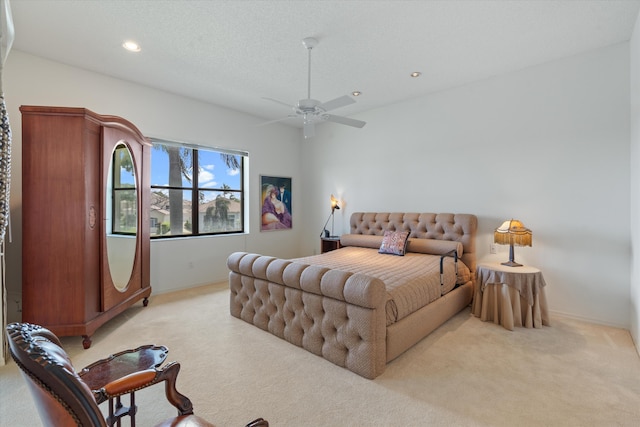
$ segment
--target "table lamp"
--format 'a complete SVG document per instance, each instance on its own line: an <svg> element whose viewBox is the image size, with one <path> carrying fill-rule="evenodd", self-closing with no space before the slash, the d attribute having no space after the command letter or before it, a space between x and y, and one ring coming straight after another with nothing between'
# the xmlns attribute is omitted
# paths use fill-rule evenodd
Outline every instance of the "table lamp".
<svg viewBox="0 0 640 427"><path fill-rule="evenodd" d="M339 201L332 194L331 197L331 212L323 228L323 230L321 234L321 238L323 233L325 238L333 237L337 237L333 234L334 230L334 213L336 209L340 209L340 207L338 203ZM326 228L327 225L330 219L332 220L331 233L330 235L329 232Z"/></svg>
<svg viewBox="0 0 640 427"><path fill-rule="evenodd" d="M523 266L522 265L514 261L514 245L521 246L532 246L532 234L531 230L527 228L518 220L511 219L506 221L494 231L494 244L510 245L509 261L501 264L503 265L513 267Z"/></svg>

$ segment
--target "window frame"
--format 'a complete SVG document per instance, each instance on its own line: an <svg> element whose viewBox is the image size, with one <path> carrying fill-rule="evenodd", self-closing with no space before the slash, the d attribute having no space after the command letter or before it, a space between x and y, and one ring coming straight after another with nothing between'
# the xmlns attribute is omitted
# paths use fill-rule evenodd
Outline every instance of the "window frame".
<svg viewBox="0 0 640 427"><path fill-rule="evenodd" d="M159 191L164 193L170 190L178 190L191 193L191 216L183 219L183 224L188 221L191 225L191 233L187 234L169 235L158 234L154 232L149 234L152 240L164 239L243 234L247 232L245 220L247 205L247 194L245 183L245 168L247 167L248 151L220 148L154 138L150 138L153 145L152 150L158 149L155 145L162 145L191 150L192 159L191 172L191 181L189 186L185 186L184 178L181 186L159 185L150 183L150 192ZM204 224L201 224L199 213L200 209L200 194L203 192L226 193L235 194L240 206L239 218L240 226L238 230L224 231L212 231L206 232L202 231ZM239 157L240 188L223 188L224 182L215 187L203 187L199 186L200 163L200 152L231 155ZM150 205L154 199L150 198ZM183 204L186 200L183 195Z"/></svg>

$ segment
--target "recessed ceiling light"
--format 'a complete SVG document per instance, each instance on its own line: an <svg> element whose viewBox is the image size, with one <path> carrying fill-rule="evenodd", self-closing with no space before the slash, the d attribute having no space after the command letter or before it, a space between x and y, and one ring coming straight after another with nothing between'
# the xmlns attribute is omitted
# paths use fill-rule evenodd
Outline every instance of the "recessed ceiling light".
<svg viewBox="0 0 640 427"><path fill-rule="evenodd" d="M421 72L412 72L410 75L410 76L416 78L414 77L419 77L421 74Z"/></svg>
<svg viewBox="0 0 640 427"><path fill-rule="evenodd" d="M127 50L133 52L137 52L141 51L141 49L139 45L135 42L131 41L126 41L121 45Z"/></svg>
<svg viewBox="0 0 640 427"><path fill-rule="evenodd" d="M352 94L354 96L360 96L361 94L361 92L359 91L353 91Z"/></svg>

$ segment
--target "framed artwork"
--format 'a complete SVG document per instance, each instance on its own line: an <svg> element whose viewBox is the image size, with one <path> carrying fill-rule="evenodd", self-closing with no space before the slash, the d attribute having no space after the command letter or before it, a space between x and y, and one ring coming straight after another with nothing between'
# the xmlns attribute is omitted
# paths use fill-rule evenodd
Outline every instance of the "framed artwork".
<svg viewBox="0 0 640 427"><path fill-rule="evenodd" d="M290 229L292 228L292 185L292 179L285 177L265 176L261 174L260 181L261 231L268 231Z"/></svg>

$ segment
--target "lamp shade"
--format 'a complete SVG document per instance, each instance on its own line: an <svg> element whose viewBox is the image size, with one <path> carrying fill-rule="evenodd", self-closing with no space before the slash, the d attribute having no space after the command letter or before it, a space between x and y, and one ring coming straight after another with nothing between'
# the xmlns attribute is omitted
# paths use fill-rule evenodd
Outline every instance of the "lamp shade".
<svg viewBox="0 0 640 427"><path fill-rule="evenodd" d="M494 236L494 242L498 244L521 246L532 246L532 231L524 226L520 221L512 219L506 221L499 227L495 229Z"/></svg>
<svg viewBox="0 0 640 427"><path fill-rule="evenodd" d="M340 209L338 198L337 200L332 194L331 197L331 206L332 212L336 209Z"/></svg>

